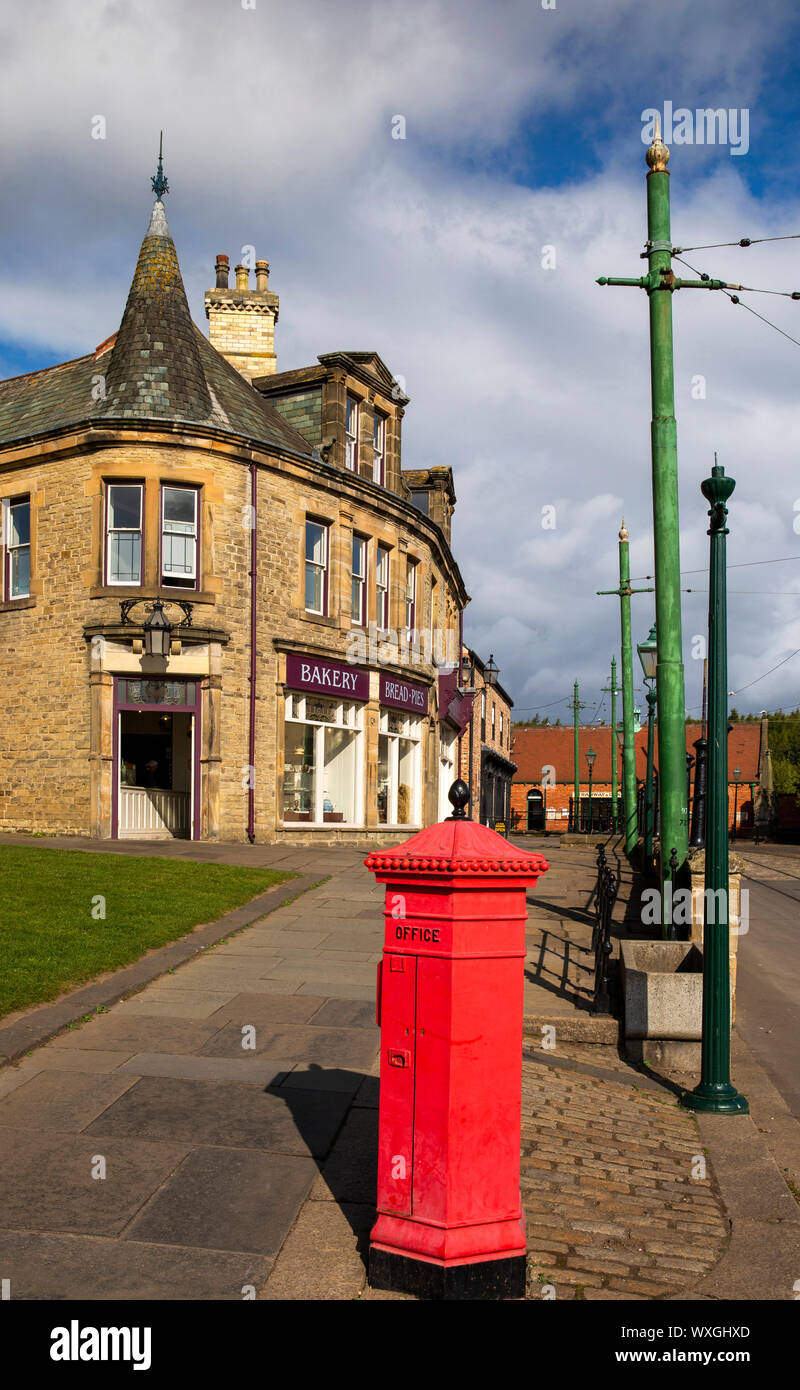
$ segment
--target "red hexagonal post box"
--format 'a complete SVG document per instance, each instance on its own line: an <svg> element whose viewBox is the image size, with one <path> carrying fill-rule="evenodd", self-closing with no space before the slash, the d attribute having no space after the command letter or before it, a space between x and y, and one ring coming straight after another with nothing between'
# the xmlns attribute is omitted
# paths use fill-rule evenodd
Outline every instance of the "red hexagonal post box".
<svg viewBox="0 0 800 1390"><path fill-rule="evenodd" d="M431 1298L516 1298L525 1296L525 1223L520 1194L521 1083L526 891L549 866L541 855L517 849L498 834L464 816L468 787L458 781L450 792L454 816L413 836L401 846L373 851L364 862L386 886L384 952L378 975L378 1016L381 1038L377 1219L371 1233L369 1273L371 1285Z"/></svg>

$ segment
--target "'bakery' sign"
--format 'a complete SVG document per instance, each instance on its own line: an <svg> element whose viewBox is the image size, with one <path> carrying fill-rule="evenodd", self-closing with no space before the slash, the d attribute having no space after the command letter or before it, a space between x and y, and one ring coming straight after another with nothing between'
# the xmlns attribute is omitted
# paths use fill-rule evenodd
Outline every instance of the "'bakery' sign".
<svg viewBox="0 0 800 1390"><path fill-rule="evenodd" d="M338 662L300 654L287 654L286 685L289 689L300 690L363 701L369 700L369 672L361 668Z"/></svg>

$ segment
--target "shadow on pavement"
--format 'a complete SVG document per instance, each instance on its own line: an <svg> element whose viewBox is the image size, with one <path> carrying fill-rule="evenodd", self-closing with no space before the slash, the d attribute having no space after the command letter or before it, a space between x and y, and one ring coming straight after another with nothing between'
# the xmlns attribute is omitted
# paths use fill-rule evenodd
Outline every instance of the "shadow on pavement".
<svg viewBox="0 0 800 1390"><path fill-rule="evenodd" d="M265 1089L285 1103L307 1152L313 1157L319 1170L309 1195L318 1200L333 1200L345 1216L357 1238L358 1252L366 1266L370 1231L376 1215L378 1135L378 1078L357 1071L340 1068L327 1068L311 1063L291 1071ZM342 1097L342 1114L339 1126L324 1151L319 1143L319 1132L311 1117L308 1102L310 1094L330 1101L332 1092Z"/></svg>

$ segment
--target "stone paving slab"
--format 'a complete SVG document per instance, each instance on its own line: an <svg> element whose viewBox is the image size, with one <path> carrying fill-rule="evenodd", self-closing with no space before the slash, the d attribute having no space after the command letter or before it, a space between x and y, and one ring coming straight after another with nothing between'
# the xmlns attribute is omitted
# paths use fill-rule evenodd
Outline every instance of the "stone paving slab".
<svg viewBox="0 0 800 1390"><path fill-rule="evenodd" d="M35 1132L5 1128L0 1133L0 1207L4 1227L26 1229L34 1225L43 1232L71 1231L97 1235L118 1235L154 1191L170 1176L187 1153L186 1144L149 1142L139 1138L129 1138L122 1142L106 1137L101 1144L85 1135ZM93 1171L98 1172L98 1156L105 1160L106 1177L92 1177Z"/></svg>
<svg viewBox="0 0 800 1390"><path fill-rule="evenodd" d="M125 1232L125 1239L197 1248L258 1253L272 1257L276 1256L293 1222L295 1210L307 1195L318 1168L312 1159L278 1154L200 1146L191 1153Z"/></svg>
<svg viewBox="0 0 800 1390"><path fill-rule="evenodd" d="M103 1075L46 1070L38 1074L0 1101L0 1126L76 1133L81 1130L123 1094L132 1083L131 1078L118 1074Z"/></svg>
<svg viewBox="0 0 800 1390"><path fill-rule="evenodd" d="M51 1041L47 1051L48 1066L55 1065L53 1058L60 1051L76 1050L83 1054L94 1049L105 1050L126 1049L129 1055L146 1047L150 1051L172 1051L191 1052L216 1031L219 1025L182 1019L132 1016L116 1010L112 1013L97 1015L84 1025L71 1029Z"/></svg>
<svg viewBox="0 0 800 1390"><path fill-rule="evenodd" d="M267 1027L284 1023L302 1024L314 1022L327 1002L324 996L265 993L254 993L246 991L235 996L210 1017L209 1024L218 1025L213 1031L217 1032L229 1023ZM212 1034L210 1030L205 1038L198 1039L195 1050L199 1050Z"/></svg>
<svg viewBox="0 0 800 1390"><path fill-rule="evenodd" d="M120 1002L116 1007L119 1015L164 1017L170 1019L207 1019L231 1001L239 991L234 986L231 989L212 992L200 990L194 991L167 992L159 988L142 992Z"/></svg>
<svg viewBox="0 0 800 1390"><path fill-rule="evenodd" d="M376 1025L376 1011L374 1003L369 1003L362 1001L342 999L328 999L310 1020L312 1026L355 1028L365 1028L374 1030L376 1047L379 1039L379 1031Z"/></svg>
<svg viewBox="0 0 800 1390"><path fill-rule="evenodd" d="M272 1262L263 1256L154 1245L127 1240L0 1229L0 1267L10 1273L10 1295L12 1299L47 1300L150 1300L154 1301L197 1300L241 1301L265 1284Z"/></svg>
<svg viewBox="0 0 800 1390"><path fill-rule="evenodd" d="M251 1055L255 1058L280 1058L293 1063L313 1062L335 1066L359 1068L368 1064L376 1054L379 1043L377 1031L373 1034L364 1029L333 1028L286 1025L272 1030L262 1027L256 1028ZM201 1056L211 1058L241 1058L243 1054L241 1027L236 1023L230 1023L201 1047Z"/></svg>
<svg viewBox="0 0 800 1390"><path fill-rule="evenodd" d="M312 1202L305 1205L258 1297L267 1300L351 1300L359 1297L364 1287L364 1266L362 1252L374 1220L374 1205L370 1203L360 1206L348 1203Z"/></svg>
<svg viewBox="0 0 800 1390"><path fill-rule="evenodd" d="M293 1065L293 1059L273 1060L265 1061L256 1057L211 1057L162 1053L136 1054L121 1065L120 1072L138 1077L151 1076L206 1081L230 1081L267 1087L289 1066Z"/></svg>
<svg viewBox="0 0 800 1390"><path fill-rule="evenodd" d="M290 1093L262 1092L258 1087L230 1082L195 1081L178 1078L143 1077L85 1131L96 1137L145 1138L154 1141L261 1149L281 1153L325 1156L343 1119L348 1104L341 1095L332 1093Z"/></svg>

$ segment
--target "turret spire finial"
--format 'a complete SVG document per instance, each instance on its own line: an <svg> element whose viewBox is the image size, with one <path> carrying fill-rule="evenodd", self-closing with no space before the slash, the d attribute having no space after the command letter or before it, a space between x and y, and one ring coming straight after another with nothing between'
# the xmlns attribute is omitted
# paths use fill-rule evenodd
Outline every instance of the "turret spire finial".
<svg viewBox="0 0 800 1390"><path fill-rule="evenodd" d="M152 188L158 201L162 200L163 194L169 192L169 186L168 181L163 172L163 130L160 134L158 165L157 173L151 179Z"/></svg>

